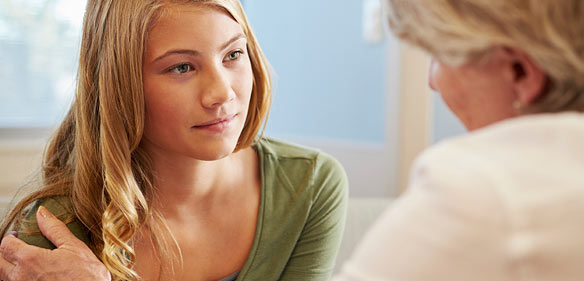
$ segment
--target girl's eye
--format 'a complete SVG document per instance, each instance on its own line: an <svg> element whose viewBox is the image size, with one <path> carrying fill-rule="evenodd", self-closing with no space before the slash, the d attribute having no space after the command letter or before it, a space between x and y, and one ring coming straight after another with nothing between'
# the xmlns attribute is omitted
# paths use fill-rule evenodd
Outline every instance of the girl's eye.
<svg viewBox="0 0 584 281"><path fill-rule="evenodd" d="M171 69L172 72L179 74L184 74L190 71L192 71L192 66L188 64L181 64L172 68Z"/></svg>
<svg viewBox="0 0 584 281"><path fill-rule="evenodd" d="M237 50L235 51L234 51L229 54L228 55L225 60L228 61L232 61L236 60L240 57L243 52L241 50Z"/></svg>

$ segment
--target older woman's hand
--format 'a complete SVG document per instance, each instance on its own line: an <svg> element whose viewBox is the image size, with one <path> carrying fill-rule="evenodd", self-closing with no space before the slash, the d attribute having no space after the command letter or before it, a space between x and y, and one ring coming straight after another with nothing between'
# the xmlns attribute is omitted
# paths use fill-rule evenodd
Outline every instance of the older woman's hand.
<svg viewBox="0 0 584 281"><path fill-rule="evenodd" d="M106 268L86 245L75 237L64 224L42 206L36 214L40 230L57 248L53 250L44 249L29 245L18 239L13 233L3 238L0 247L0 279L4 281L14 281L37 280L49 281L56 280L98 280L111 280L111 276Z"/></svg>

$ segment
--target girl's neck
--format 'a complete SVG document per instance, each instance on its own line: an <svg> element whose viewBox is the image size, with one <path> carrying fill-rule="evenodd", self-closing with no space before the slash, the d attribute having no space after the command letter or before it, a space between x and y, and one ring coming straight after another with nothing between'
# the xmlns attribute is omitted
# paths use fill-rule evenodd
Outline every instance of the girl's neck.
<svg viewBox="0 0 584 281"><path fill-rule="evenodd" d="M161 209L164 213L168 211L174 212L183 209L201 208L222 200L223 196L230 196L235 193L234 189L247 181L249 164L254 162L249 160L257 156L252 148L246 148L221 159L213 161L203 161L190 158L154 159L153 164L155 206Z"/></svg>

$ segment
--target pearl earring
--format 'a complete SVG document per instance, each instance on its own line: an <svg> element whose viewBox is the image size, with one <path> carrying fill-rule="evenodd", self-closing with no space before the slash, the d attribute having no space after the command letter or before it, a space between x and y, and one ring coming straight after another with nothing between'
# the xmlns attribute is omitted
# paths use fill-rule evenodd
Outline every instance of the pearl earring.
<svg viewBox="0 0 584 281"><path fill-rule="evenodd" d="M512 104L512 105L515 110L519 110L522 109L523 105L520 101L514 101Z"/></svg>

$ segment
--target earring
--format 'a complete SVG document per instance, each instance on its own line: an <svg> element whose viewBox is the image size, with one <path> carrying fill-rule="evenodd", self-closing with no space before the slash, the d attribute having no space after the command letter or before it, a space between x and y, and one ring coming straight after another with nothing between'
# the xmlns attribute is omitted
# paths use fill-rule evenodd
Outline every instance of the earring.
<svg viewBox="0 0 584 281"><path fill-rule="evenodd" d="M523 105L520 101L514 101L512 104L513 108L518 111L522 109Z"/></svg>

